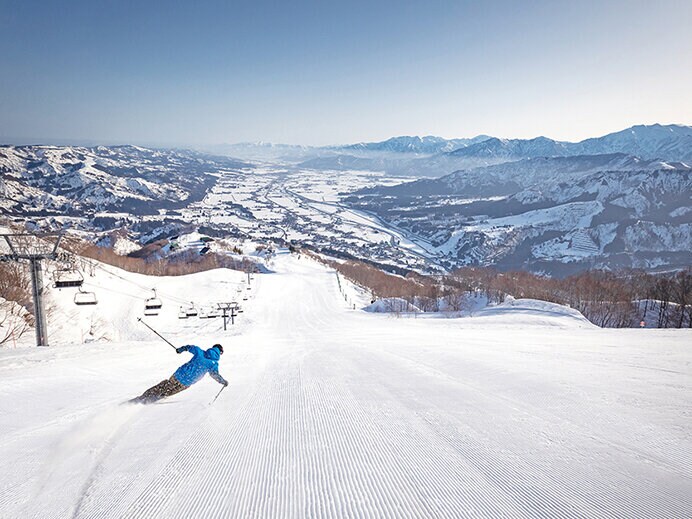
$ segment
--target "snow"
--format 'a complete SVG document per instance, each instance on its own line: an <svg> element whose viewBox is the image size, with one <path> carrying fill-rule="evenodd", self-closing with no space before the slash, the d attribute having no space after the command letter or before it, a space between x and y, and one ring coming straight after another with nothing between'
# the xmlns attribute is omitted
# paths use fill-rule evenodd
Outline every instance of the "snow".
<svg viewBox="0 0 692 519"><path fill-rule="evenodd" d="M399 298L385 298L377 300L363 309L367 312L380 313L395 313L404 312L413 313L422 311L419 308L409 303L405 299Z"/></svg>
<svg viewBox="0 0 692 519"><path fill-rule="evenodd" d="M446 241L435 249L438 254L454 254L469 233L482 232L496 245L507 244L509 236L522 229L528 234L538 235L547 230L565 232L566 234L533 246L531 250L536 257L556 259L563 261L571 261L598 253L599 249L587 232L595 215L602 211L603 205L599 202L574 202L543 209L534 210L511 216L479 220L473 224L464 226L454 230Z"/></svg>
<svg viewBox="0 0 692 519"><path fill-rule="evenodd" d="M692 445L689 397L692 390L691 330L613 330L588 326L571 311L535 301L511 300L487 314L465 319L396 319L352 309L340 294L335 273L306 258L279 253L273 261L274 272L256 276L252 303L238 324L227 332L198 323L184 333L170 316L150 322L179 341L191 340L205 348L218 341L226 346L219 370L231 383L213 405L209 405L220 387L209 378L159 404L144 407L117 405L170 375L189 356L177 354L154 336L122 333L122 341L0 350L0 509L3 517L149 518L296 517L689 517L692 513ZM178 287L180 297L213 289L222 272L211 272L191 278L137 279L145 286ZM112 320L123 318L122 328L136 329L135 313L121 307L132 301L112 299Z"/></svg>
<svg viewBox="0 0 692 519"><path fill-rule="evenodd" d="M532 253L536 258L557 259L564 262L572 260L595 256L603 252L603 247L614 239L617 224L603 224L600 231L606 240L601 246L597 245L589 234L590 230L582 229L577 229L564 235L543 242L537 245L532 247ZM599 232L595 227L594 234Z"/></svg>
<svg viewBox="0 0 692 519"><path fill-rule="evenodd" d="M594 328L595 326L578 311L567 306L549 302L525 298L516 299L509 295L501 305L487 306L475 313L475 325L498 327L525 327L529 326L570 328Z"/></svg>
<svg viewBox="0 0 692 519"><path fill-rule="evenodd" d="M197 308L213 306L220 302L237 302L243 306L249 305L250 301L243 301L243 297L252 296L252 291L246 291L247 275L243 272L224 269L217 269L185 276L153 277L127 272L89 259L82 290L95 293L99 304L82 306L74 305L74 299L77 289L46 287L46 306L51 309L49 321L49 344L59 345L90 342L97 340L125 341L151 339L151 333L135 321L142 316L146 299L155 296L164 304L158 316L145 316L146 323L165 331L167 335L181 342L191 341L200 333L217 333L223 329L222 319L178 319L179 308L193 303Z"/></svg>
<svg viewBox="0 0 692 519"><path fill-rule="evenodd" d="M394 314L398 317L431 318L463 318L463 327L524 328L533 326L567 328L591 328L596 327L578 311L567 306L549 302L525 298L516 299L508 295L502 304L489 304L488 300L481 292L474 295L467 294L459 310L450 309L442 297L438 302L440 312L425 312L416 306L416 301L412 304L401 298L387 298L379 299L363 308L365 312Z"/></svg>
<svg viewBox="0 0 692 519"><path fill-rule="evenodd" d="M691 212L692 212L692 206L688 206L690 207L680 207L670 212L670 216L674 218L683 216Z"/></svg>
<svg viewBox="0 0 692 519"><path fill-rule="evenodd" d="M123 256L140 249L141 245L123 236L118 235L115 240L113 244L113 251L117 254Z"/></svg>
<svg viewBox="0 0 692 519"><path fill-rule="evenodd" d="M510 227L531 225L532 226L542 225L558 230L570 230L574 228L585 228L589 226L594 215L602 211L603 207L600 202L573 202L549 208L529 211L518 215L491 219L479 225L469 226L469 230L484 229L488 227Z"/></svg>
<svg viewBox="0 0 692 519"><path fill-rule="evenodd" d="M670 228L664 224L658 224L653 222L639 221L636 224L626 229L624 238L626 244L631 250L648 251L658 251L664 248L671 251L688 252L692 249L692 223L683 223L674 228Z"/></svg>
<svg viewBox="0 0 692 519"><path fill-rule="evenodd" d="M376 185L391 185L401 182L401 178L389 177L370 171L318 171L307 169L290 169L276 164L265 169L253 169L252 174L222 173L218 182L202 201L192 204L182 211L185 220L201 224L211 223L233 229L257 240L263 240L270 236L307 243L317 248L328 248L343 251L358 257L362 255L384 263L402 263L403 256L416 267L435 261L424 247L425 240L412 238L392 224L383 222L376 216L351 209L341 202L345 193Z"/></svg>

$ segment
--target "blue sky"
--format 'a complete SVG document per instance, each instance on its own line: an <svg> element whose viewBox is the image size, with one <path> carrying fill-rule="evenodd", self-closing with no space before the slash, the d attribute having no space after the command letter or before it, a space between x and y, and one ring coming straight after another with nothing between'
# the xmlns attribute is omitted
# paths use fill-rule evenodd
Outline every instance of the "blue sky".
<svg viewBox="0 0 692 519"><path fill-rule="evenodd" d="M341 143L384 139L394 135L432 134L447 137L467 137L482 133L506 137L548 136L571 141L603 134L635 124L654 122L692 124L692 1L540 1L312 2L120 1L48 2L0 0L0 137L32 141L78 141L164 145L198 145L257 140L309 144Z"/></svg>

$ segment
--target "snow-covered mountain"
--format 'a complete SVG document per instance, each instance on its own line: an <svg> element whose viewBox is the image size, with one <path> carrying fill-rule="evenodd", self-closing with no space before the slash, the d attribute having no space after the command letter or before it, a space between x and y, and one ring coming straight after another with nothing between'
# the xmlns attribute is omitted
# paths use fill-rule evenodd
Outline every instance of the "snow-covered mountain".
<svg viewBox="0 0 692 519"><path fill-rule="evenodd" d="M646 160L624 154L529 159L458 172L438 179L417 181L386 188L365 189L345 200L353 207L373 213L398 228L404 229L428 242L429 250L446 259L449 267L472 264L495 265L505 268L525 268L559 274L594 266L607 267L677 268L692 264L692 170L683 163Z"/></svg>
<svg viewBox="0 0 692 519"><path fill-rule="evenodd" d="M649 126L639 125L614 133L577 142L558 141L544 136L528 139L507 139L484 135L468 138L445 139L437 136L396 136L383 141L319 147L278 144L264 142L223 145L208 147L206 151L241 158L245 160L276 161L308 169L345 171L352 170L384 172L391 175L422 177L440 177L461 169L467 169L530 158L547 157L560 157L622 153L636 156L646 159L659 159L667 161L680 161L692 166L692 126L654 124Z"/></svg>
<svg viewBox="0 0 692 519"><path fill-rule="evenodd" d="M349 145L318 148L312 149L312 156L301 161L297 166L308 169L346 171L350 170L371 171L379 171L400 176L437 177L455 170L498 162L497 159L455 156L449 152L487 140L488 136L482 135L469 139L453 139L449 140L434 136L399 136L380 142L367 142Z"/></svg>
<svg viewBox="0 0 692 519"><path fill-rule="evenodd" d="M452 151L450 155L456 157L494 158L496 159L515 160L525 158L559 156L564 156L569 154L568 143L559 142L545 137L539 137L532 139L506 139L492 138Z"/></svg>
<svg viewBox="0 0 692 519"><path fill-rule="evenodd" d="M684 163L655 160L645 160L634 156L621 153L599 155L587 155L572 157L539 157L458 171L437 179L423 179L388 188L388 192L400 196L418 196L422 195L435 196L461 195L468 196L490 196L507 195L535 185L558 184L575 180L600 171L645 171L680 169L689 169Z"/></svg>
<svg viewBox="0 0 692 519"><path fill-rule="evenodd" d="M450 153L454 156L511 160L540 157L553 157L623 153L650 159L659 159L675 161L692 161L692 127L677 125L662 125L656 124L650 126L640 125L600 137L588 139L575 143L556 141L543 136L532 139L506 139L492 138L461 148Z"/></svg>
<svg viewBox="0 0 692 519"><path fill-rule="evenodd" d="M569 146L572 154L625 153L648 158L657 158L676 161L684 161L691 165L692 159L692 126L653 124L655 125L638 125L597 138L591 138Z"/></svg>
<svg viewBox="0 0 692 519"><path fill-rule="evenodd" d="M242 167L244 163L221 157L214 157L191 151L157 150L133 146L100 146L91 148L68 146L1 146L0 154L0 213L35 215L83 215L88 212L108 210L128 212L136 214L151 214L162 208L178 208L202 197L214 183L218 171Z"/></svg>
<svg viewBox="0 0 692 519"><path fill-rule="evenodd" d="M335 147L335 149L346 150L369 151L377 151L405 153L433 154L437 153L450 152L490 138L484 134L473 138L447 139L435 136L403 136L393 137L384 141L378 142L366 142L343 146Z"/></svg>
<svg viewBox="0 0 692 519"><path fill-rule="evenodd" d="M402 138L389 141L390 151L366 149L337 150L326 148L300 163L279 159L251 167L232 159L185 151L148 149L132 146L96 147L0 146L0 213L12 215L43 228L64 227L90 232L122 231L127 238L142 245L198 228L212 237L232 236L261 242L269 237L282 243L291 240L338 255L361 258L394 268L448 269L467 264L487 264L561 274L590 267L640 266L652 270L692 265L692 209L689 161L640 156L620 152L571 155L577 145L594 149L631 146L685 158L686 127L642 127L576 145L540 138L525 141L488 139L453 152L426 154L403 150L409 145L442 145L440 138ZM455 171L440 178L403 183L383 174L360 171L392 171L420 177ZM285 147L259 143L253 146L277 152L313 153L314 148Z"/></svg>
<svg viewBox="0 0 692 519"><path fill-rule="evenodd" d="M600 137L574 143L554 140L543 136L530 139L506 139L482 135L471 139L454 139L448 140L438 137L399 136L380 142L312 149L312 156L302 155L301 167L317 169L382 171L391 174L424 177L439 177L460 169L467 169L539 157L565 157L622 153L648 159L683 162L692 166L692 127L676 125L640 125Z"/></svg>

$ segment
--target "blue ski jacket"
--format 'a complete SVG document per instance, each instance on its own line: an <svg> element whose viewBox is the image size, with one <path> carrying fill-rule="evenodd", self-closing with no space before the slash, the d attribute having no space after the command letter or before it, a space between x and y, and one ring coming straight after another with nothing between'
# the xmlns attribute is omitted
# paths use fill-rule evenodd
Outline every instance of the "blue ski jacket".
<svg viewBox="0 0 692 519"><path fill-rule="evenodd" d="M174 376L179 382L185 386L189 386L197 382L208 373L215 380L221 384L227 385L227 381L218 373L218 361L220 357L220 352L215 348L211 348L205 351L194 345L186 345L176 349L178 353L188 351L193 354L193 358L189 361L181 366L175 371Z"/></svg>

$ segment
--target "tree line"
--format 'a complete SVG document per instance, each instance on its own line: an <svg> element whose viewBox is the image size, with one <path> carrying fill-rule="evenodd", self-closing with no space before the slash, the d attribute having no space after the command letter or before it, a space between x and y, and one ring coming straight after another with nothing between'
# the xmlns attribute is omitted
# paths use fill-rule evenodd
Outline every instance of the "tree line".
<svg viewBox="0 0 692 519"><path fill-rule="evenodd" d="M470 300L481 293L492 303L501 303L508 296L541 300L569 306L578 310L591 322L602 327L638 327L643 321L646 326L665 328L692 327L692 268L672 273L652 274L637 270L615 272L591 269L565 278L555 278L522 271L501 272L492 268L480 267L465 267L445 275L433 276L410 272L404 276L388 273L364 262L356 260L338 261L311 254L315 258L327 264L355 283L368 289L374 299L400 298L423 311L462 311L470 307Z"/></svg>

